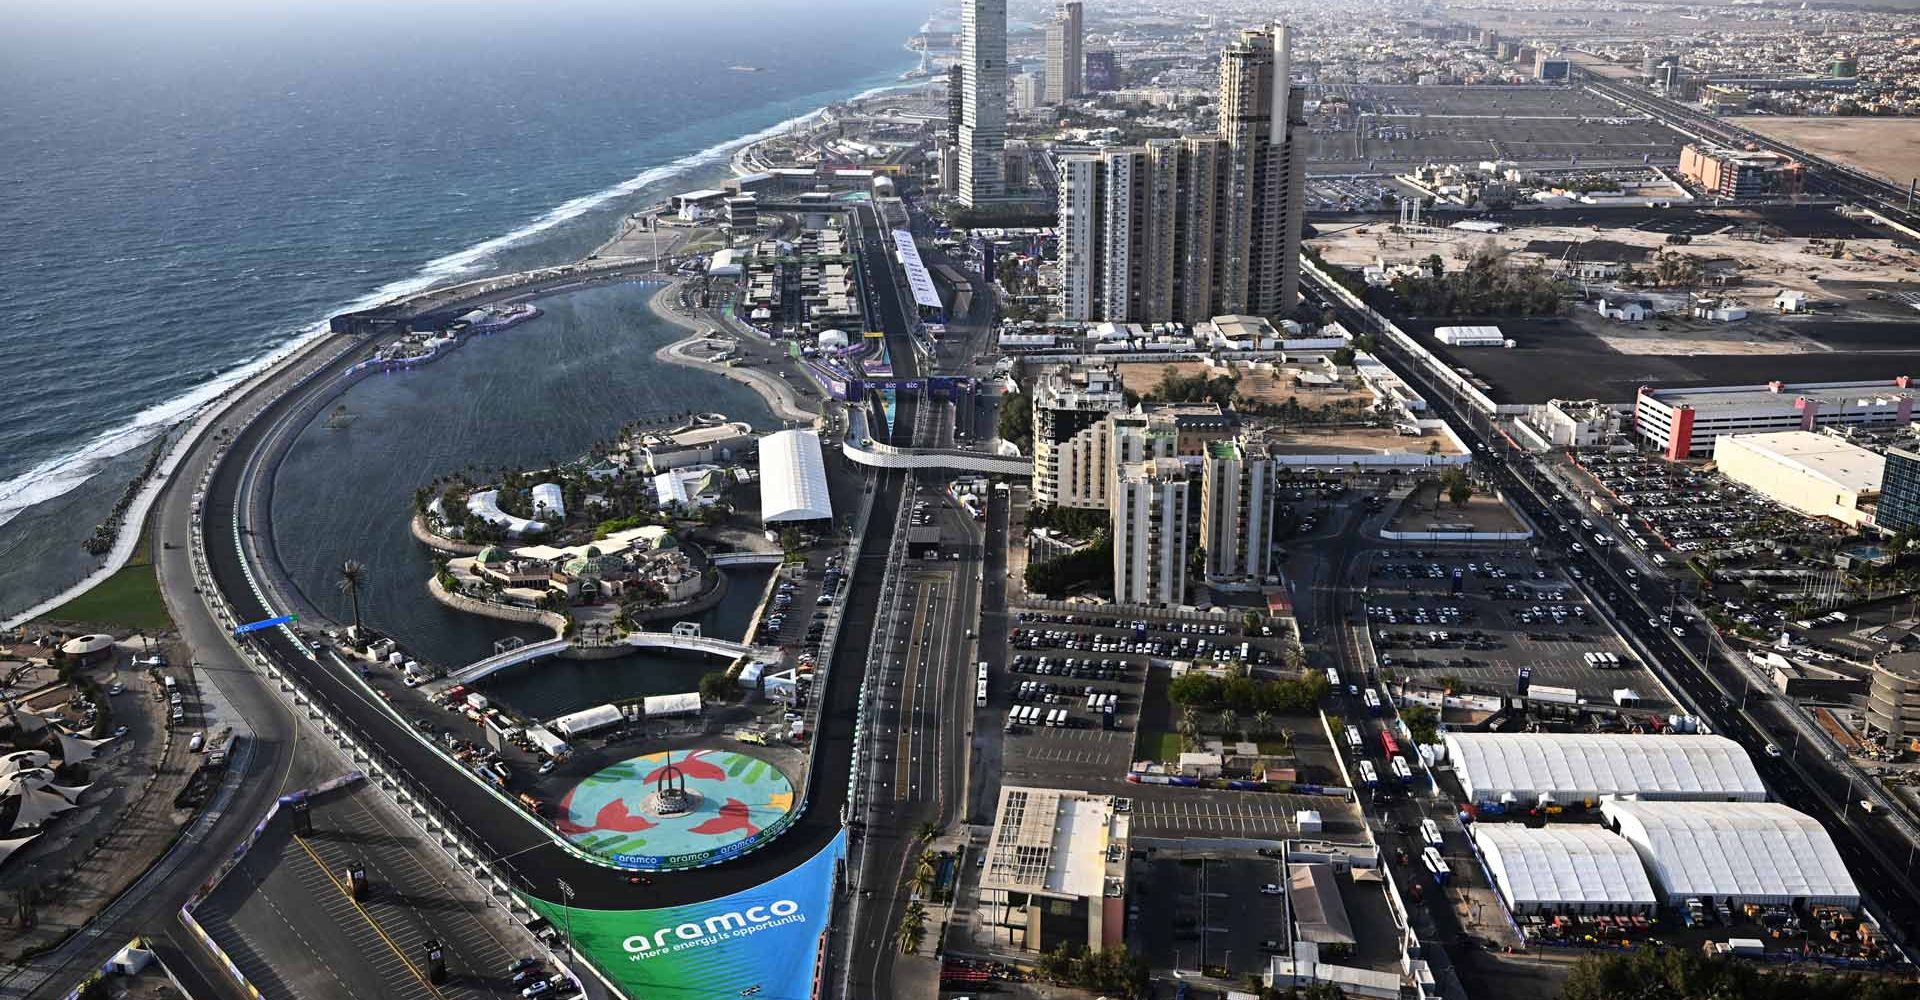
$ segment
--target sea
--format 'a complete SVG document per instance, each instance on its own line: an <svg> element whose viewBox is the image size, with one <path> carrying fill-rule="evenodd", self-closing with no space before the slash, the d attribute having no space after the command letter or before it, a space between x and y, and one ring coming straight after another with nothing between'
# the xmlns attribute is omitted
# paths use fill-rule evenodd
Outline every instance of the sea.
<svg viewBox="0 0 1920 1000"><path fill-rule="evenodd" d="M81 547L161 439L222 391L316 331L328 315L438 283L576 259L609 237L621 215L674 192L717 184L741 141L778 131L829 103L896 83L918 60L902 46L928 9L878 0L737 0L721 9L664 0L513 2L430 0L291 0L262 5L110 0L18 0L0 37L0 301L0 366L10 390L0 412L0 619L71 585L98 565ZM726 402L744 419L769 420L756 398L727 382L657 365L651 349L675 334L644 311L645 288L619 286L564 298L548 317L457 352L404 385L374 381L344 401L367 414L344 434L378 441L356 455L353 476L332 475L317 437L291 455L275 500L278 512L306 474L322 487L350 480L380 491L467 465L576 454L623 423ZM381 414L429 399L452 426L420 419L411 440ZM320 492L367 515L405 496L343 496ZM297 557L337 567L339 542ZM450 658L478 646L449 641Z"/></svg>

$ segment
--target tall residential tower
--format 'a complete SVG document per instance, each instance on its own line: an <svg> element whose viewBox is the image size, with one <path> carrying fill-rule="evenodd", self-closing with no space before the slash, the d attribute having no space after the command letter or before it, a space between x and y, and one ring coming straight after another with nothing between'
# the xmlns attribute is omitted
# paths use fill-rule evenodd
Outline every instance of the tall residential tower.
<svg viewBox="0 0 1920 1000"><path fill-rule="evenodd" d="M1005 196L1004 165L1007 86L1007 33L1006 0L963 0L960 62L963 77L962 112L958 136L958 198L962 205L972 207L999 200Z"/></svg>
<svg viewBox="0 0 1920 1000"><path fill-rule="evenodd" d="M1083 59L1084 29L1082 0L1065 0L1057 8L1046 34L1046 78L1045 99L1048 104L1057 104L1082 96L1084 92L1084 64Z"/></svg>
<svg viewBox="0 0 1920 1000"><path fill-rule="evenodd" d="M1295 141L1295 130L1304 121L1304 89L1290 86L1291 29L1283 23L1246 31L1222 53L1219 102L1219 134L1228 146L1215 273L1221 292L1220 312L1280 316L1291 312L1297 299L1299 275L1298 257L1304 213L1304 152Z"/></svg>

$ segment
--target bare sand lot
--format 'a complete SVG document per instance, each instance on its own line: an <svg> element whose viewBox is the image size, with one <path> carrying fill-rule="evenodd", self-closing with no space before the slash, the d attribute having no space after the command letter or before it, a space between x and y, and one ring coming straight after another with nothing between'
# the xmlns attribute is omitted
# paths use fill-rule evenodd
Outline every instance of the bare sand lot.
<svg viewBox="0 0 1920 1000"><path fill-rule="evenodd" d="M1920 118L1739 116L1728 120L1740 126L1900 184L1920 175Z"/></svg>

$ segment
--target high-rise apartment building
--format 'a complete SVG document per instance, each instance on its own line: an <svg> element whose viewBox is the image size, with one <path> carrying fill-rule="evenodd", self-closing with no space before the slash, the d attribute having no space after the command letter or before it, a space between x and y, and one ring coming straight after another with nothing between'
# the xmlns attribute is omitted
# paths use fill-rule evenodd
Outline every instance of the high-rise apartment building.
<svg viewBox="0 0 1920 1000"><path fill-rule="evenodd" d="M1084 71L1083 52L1084 38L1083 5L1081 0L1064 0L1057 8L1046 32L1046 103L1057 104L1082 96L1084 92Z"/></svg>
<svg viewBox="0 0 1920 1000"><path fill-rule="evenodd" d="M1120 75L1118 63L1110 43L1101 37L1088 40L1084 50L1083 63L1083 84L1086 92L1098 92L1120 89Z"/></svg>
<svg viewBox="0 0 1920 1000"><path fill-rule="evenodd" d="M1059 162L1058 197L1063 316L1069 320L1131 322L1199 321L1216 314L1213 281L1215 221L1219 213L1220 144L1210 136L1151 140L1145 146L1109 148L1093 155L1063 157Z"/></svg>
<svg viewBox="0 0 1920 1000"><path fill-rule="evenodd" d="M1203 467L1200 536L1205 555L1205 574L1209 580L1258 580L1267 575L1269 562L1272 469L1266 446L1257 440L1244 439L1209 442Z"/></svg>
<svg viewBox="0 0 1920 1000"><path fill-rule="evenodd" d="M1228 148L1222 202L1226 209L1217 223L1220 235L1214 268L1222 299L1220 312L1275 316L1291 312L1297 299L1299 243L1304 215L1305 152L1295 141L1296 130L1304 121L1304 90L1290 86L1291 30L1282 23L1267 28L1246 30L1222 55L1219 102L1219 131Z"/></svg>
<svg viewBox="0 0 1920 1000"><path fill-rule="evenodd" d="M1288 83L1290 37L1285 26L1244 32L1222 59L1219 135L1150 141L1146 146L1105 149L1095 156L1060 160L1061 256L1066 283L1061 306L1066 319L1148 323L1175 320L1191 323L1228 312L1284 317L1298 299L1300 233L1304 219L1304 150L1296 147L1295 134L1303 119L1304 91Z"/></svg>
<svg viewBox="0 0 1920 1000"><path fill-rule="evenodd" d="M1187 513L1189 476L1185 465L1176 459L1160 458L1118 466L1110 499L1115 601L1124 604L1176 604L1185 602L1187 561Z"/></svg>
<svg viewBox="0 0 1920 1000"><path fill-rule="evenodd" d="M1125 398L1119 381L1110 367L1076 369L1062 365L1034 381L1032 408L1034 466L1033 497L1036 504L1099 509L1105 507L1104 487L1108 469L1103 425L1108 415L1125 410Z"/></svg>
<svg viewBox="0 0 1920 1000"><path fill-rule="evenodd" d="M1014 110L1018 112L1031 112L1045 103L1046 73L1028 72L1013 76L1011 82Z"/></svg>
<svg viewBox="0 0 1920 1000"><path fill-rule="evenodd" d="M960 64L963 78L961 119L957 137L958 157L958 199L962 205L972 207L1000 200L1005 194L1003 155L1006 129L1007 68L1006 51L1006 0L963 0L960 48Z"/></svg>

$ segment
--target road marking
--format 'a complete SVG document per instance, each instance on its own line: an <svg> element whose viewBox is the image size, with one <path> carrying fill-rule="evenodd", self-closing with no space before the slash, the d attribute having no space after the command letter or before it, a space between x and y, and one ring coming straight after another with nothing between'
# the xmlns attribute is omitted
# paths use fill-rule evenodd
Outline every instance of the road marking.
<svg viewBox="0 0 1920 1000"><path fill-rule="evenodd" d="M296 834L292 838L311 859L334 887L381 939L414 977L432 996L441 997L440 992L414 965L358 901L351 896L350 887L337 880L320 856L309 846L304 838Z"/></svg>
<svg viewBox="0 0 1920 1000"><path fill-rule="evenodd" d="M912 747L916 727L913 720L921 673L920 662L925 654L923 650L929 591L933 588L927 582L918 582L915 589L913 603L913 617L906 654L906 670L901 683L902 693L898 714L899 728L896 744L894 795L897 802L911 799L914 758Z"/></svg>

